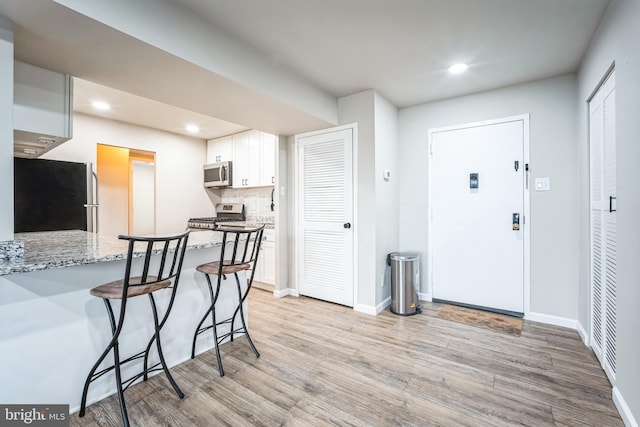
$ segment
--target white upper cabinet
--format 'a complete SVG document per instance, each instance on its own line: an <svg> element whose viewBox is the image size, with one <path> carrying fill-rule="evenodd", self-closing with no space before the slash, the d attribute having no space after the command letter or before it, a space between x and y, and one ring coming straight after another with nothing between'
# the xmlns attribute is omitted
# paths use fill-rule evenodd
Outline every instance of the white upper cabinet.
<svg viewBox="0 0 640 427"><path fill-rule="evenodd" d="M233 177L232 186L236 188L243 188L267 186L275 186L275 159L277 143L277 136L255 130L240 133L207 141L207 164L225 161L232 161L232 173Z"/></svg>
<svg viewBox="0 0 640 427"><path fill-rule="evenodd" d="M220 138L214 139L207 141L207 164L215 163L225 161L233 161L233 136L227 136Z"/></svg>
<svg viewBox="0 0 640 427"><path fill-rule="evenodd" d="M260 186L268 186L275 185L275 164L276 140L277 136L261 132L260 137L261 165L260 163Z"/></svg>
<svg viewBox="0 0 640 427"><path fill-rule="evenodd" d="M232 166L233 172L233 187L238 188L255 187L260 185L260 136L258 131L253 130L233 135L233 162Z"/></svg>
<svg viewBox="0 0 640 427"><path fill-rule="evenodd" d="M72 90L73 84L71 76L55 72L21 62L15 60L14 67L14 107L13 111L14 133L14 155L18 157L37 157L72 137Z"/></svg>

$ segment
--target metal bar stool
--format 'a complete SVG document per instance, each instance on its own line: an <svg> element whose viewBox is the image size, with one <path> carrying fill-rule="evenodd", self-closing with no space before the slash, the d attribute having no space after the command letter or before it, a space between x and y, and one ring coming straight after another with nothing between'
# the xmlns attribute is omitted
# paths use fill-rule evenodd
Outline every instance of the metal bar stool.
<svg viewBox="0 0 640 427"><path fill-rule="evenodd" d="M219 261L211 262L199 266L195 269L204 274L206 278L210 293L210 305L196 328L193 339L191 359L195 358L195 348L198 335L212 328L216 355L220 376L224 376L224 372L219 349L219 345L228 337L232 342L236 333L244 333L251 348L257 357L261 357L251 338L245 320L243 304L251 288L261 244L264 226L256 227L230 227L220 226L215 230L223 233L221 251ZM216 306L222 282L230 273L234 275L238 296L238 304L230 318L219 321L216 318ZM247 285L243 292L238 275L239 271L247 271ZM217 327L225 324L230 324L229 332L219 335ZM234 326L236 317L240 313L241 326L237 330ZM211 315L212 325L202 326L209 315ZM211 280L210 275L217 276L215 291Z"/></svg>
<svg viewBox="0 0 640 427"><path fill-rule="evenodd" d="M183 234L167 237L148 237L118 236L119 239L128 241L128 248L124 279L111 282L91 289L91 295L102 298L106 307L113 336L106 348L91 369L85 381L79 415L81 417L85 415L87 393L91 382L111 371L115 371L118 398L124 425L128 427L129 423L124 397L124 391L141 377L146 381L150 372L163 370L180 399L185 396L174 380L167 367L161 347L160 332L168 317L174 301L187 243L189 232ZM154 322L154 334L144 350L121 361L118 339L124 323L127 300L145 294L149 296ZM160 322L153 292L172 287L170 299L163 317ZM121 377L121 365L143 357L143 371L124 381ZM149 367L149 352L155 340L160 362ZM113 349L114 364L97 372L95 371ZM109 299L121 299L121 305L117 322ZM144 258L141 266L133 262L133 258L142 254Z"/></svg>

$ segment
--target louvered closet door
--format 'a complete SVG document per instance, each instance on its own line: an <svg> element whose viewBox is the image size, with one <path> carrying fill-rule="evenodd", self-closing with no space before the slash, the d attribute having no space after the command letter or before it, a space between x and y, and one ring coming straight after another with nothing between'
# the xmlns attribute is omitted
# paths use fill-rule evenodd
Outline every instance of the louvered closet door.
<svg viewBox="0 0 640 427"><path fill-rule="evenodd" d="M615 74L612 73L590 102L590 163L591 185L591 337L592 347L612 383L615 381L616 363L616 182L615 91Z"/></svg>
<svg viewBox="0 0 640 427"><path fill-rule="evenodd" d="M353 196L352 159L353 129L351 128L298 137L298 231L297 235L299 294L308 296L353 307L354 296L353 271L354 260L353 253Z"/></svg>

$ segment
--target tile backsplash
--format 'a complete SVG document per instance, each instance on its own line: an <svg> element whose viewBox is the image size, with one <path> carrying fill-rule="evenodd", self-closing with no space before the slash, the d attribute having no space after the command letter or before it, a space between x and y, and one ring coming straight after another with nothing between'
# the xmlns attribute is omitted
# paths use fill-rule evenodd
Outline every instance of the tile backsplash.
<svg viewBox="0 0 640 427"><path fill-rule="evenodd" d="M236 189L223 189L221 193L221 203L245 203L246 216L248 221L254 221L258 222L271 223L275 222L275 212L271 211L272 195L273 187L256 187L258 188Z"/></svg>

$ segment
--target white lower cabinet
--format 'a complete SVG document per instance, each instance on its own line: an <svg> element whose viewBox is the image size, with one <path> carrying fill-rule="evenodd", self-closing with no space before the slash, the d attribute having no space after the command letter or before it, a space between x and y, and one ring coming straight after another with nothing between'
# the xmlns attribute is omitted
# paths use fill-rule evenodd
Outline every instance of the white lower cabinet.
<svg viewBox="0 0 640 427"><path fill-rule="evenodd" d="M256 271L254 277L254 286L262 289L273 290L276 280L275 276L276 266L275 234L275 230L271 229L266 229L263 235L263 239L256 267Z"/></svg>

